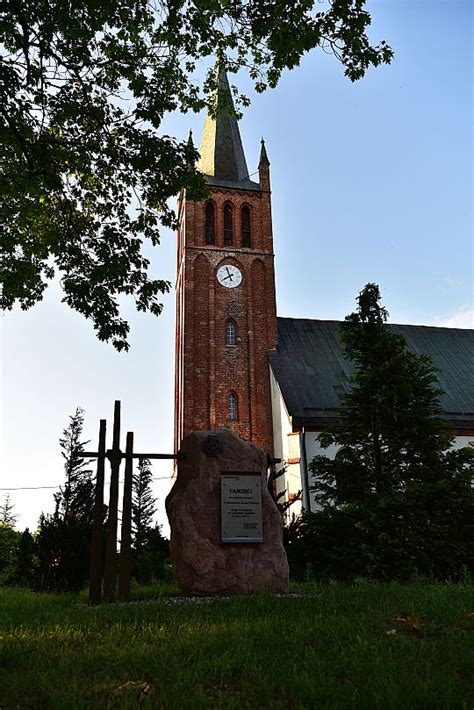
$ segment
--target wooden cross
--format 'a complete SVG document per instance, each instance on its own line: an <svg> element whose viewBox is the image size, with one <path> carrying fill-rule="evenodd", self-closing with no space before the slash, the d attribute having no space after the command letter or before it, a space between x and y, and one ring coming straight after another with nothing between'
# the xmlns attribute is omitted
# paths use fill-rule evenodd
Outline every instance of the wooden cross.
<svg viewBox="0 0 474 710"><path fill-rule="evenodd" d="M126 459L123 496L118 598L122 601L130 601L131 555L132 485L133 459L177 459L177 454L139 454L133 452L133 432L127 432L125 454L120 449L121 402L117 400L114 407L113 434L112 448L106 451L106 419L100 419L98 452L81 452L81 458L97 458L97 471L91 549L91 560L89 594L89 604L99 604L101 599L102 559L102 537L105 459L109 459L111 470L107 534L106 539L103 595L104 601L114 601L116 597L116 582L118 507L119 472L122 459Z"/></svg>

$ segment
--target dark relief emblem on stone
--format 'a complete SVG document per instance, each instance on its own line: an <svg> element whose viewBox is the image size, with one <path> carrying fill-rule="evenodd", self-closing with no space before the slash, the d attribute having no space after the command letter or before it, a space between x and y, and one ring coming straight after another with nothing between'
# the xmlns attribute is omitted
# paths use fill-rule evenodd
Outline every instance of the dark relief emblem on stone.
<svg viewBox="0 0 474 710"><path fill-rule="evenodd" d="M218 437L213 435L208 435L202 444L202 449L205 454L209 457L215 458L222 453L223 449L222 443L219 441Z"/></svg>

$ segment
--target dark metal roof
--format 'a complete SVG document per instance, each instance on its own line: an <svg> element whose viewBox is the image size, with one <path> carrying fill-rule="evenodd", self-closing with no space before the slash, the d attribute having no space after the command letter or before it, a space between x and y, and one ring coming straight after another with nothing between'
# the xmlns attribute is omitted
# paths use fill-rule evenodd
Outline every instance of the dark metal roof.
<svg viewBox="0 0 474 710"><path fill-rule="evenodd" d="M260 191L261 189L260 184L252 181L248 179L239 181L227 180L219 179L213 176L205 175L205 179L208 184L217 187L225 187L235 189L245 190Z"/></svg>
<svg viewBox="0 0 474 710"><path fill-rule="evenodd" d="M339 334L339 321L283 318L278 317L278 348L274 351L269 351L270 364L281 391L288 412L295 426L322 426L336 423L336 412L341 395L349 390L349 381L354 367L343 358ZM439 372L439 384L444 393L441 402L444 416L455 429L474 428L474 330L411 325L388 324L387 328L392 332L402 335L414 353L430 355Z"/></svg>
<svg viewBox="0 0 474 710"><path fill-rule="evenodd" d="M260 189L258 184L249 180L249 174L241 139L238 122L233 113L233 102L225 68L217 66L218 78L217 96L214 97L218 110L217 117L207 115L200 148L200 159L197 167L206 175L207 182L214 185L221 185L233 187L240 187L244 189Z"/></svg>

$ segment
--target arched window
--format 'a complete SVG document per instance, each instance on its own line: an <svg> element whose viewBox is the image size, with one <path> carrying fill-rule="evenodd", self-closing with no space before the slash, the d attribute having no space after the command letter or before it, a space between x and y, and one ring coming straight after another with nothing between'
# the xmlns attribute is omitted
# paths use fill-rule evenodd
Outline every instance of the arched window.
<svg viewBox="0 0 474 710"><path fill-rule="evenodd" d="M235 323L232 319L228 319L226 323L226 345L236 345L236 327Z"/></svg>
<svg viewBox="0 0 474 710"><path fill-rule="evenodd" d="M233 219L232 208L230 204L225 204L224 209L224 245L233 245Z"/></svg>
<svg viewBox="0 0 474 710"><path fill-rule="evenodd" d="M235 393L231 393L228 398L228 421L237 421L237 397Z"/></svg>
<svg viewBox="0 0 474 710"><path fill-rule="evenodd" d="M205 244L215 244L215 211L214 204L210 201L206 203L205 214Z"/></svg>
<svg viewBox="0 0 474 710"><path fill-rule="evenodd" d="M243 205L241 213L241 221L242 243L242 247L251 247L251 231L250 208L248 205Z"/></svg>

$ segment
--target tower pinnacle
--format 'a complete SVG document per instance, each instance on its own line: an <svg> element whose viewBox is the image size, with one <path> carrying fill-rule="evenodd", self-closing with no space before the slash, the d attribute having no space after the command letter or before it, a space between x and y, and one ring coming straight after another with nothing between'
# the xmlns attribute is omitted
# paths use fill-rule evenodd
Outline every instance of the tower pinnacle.
<svg viewBox="0 0 474 710"><path fill-rule="evenodd" d="M261 148L258 168L260 188L266 191L270 192L270 162L266 151L265 142L262 136L261 143Z"/></svg>
<svg viewBox="0 0 474 710"><path fill-rule="evenodd" d="M194 152L195 148L194 146L193 139L192 130L190 130L189 133L188 141L187 142L188 164L194 166L195 163L194 158Z"/></svg>
<svg viewBox="0 0 474 710"><path fill-rule="evenodd" d="M261 143L261 148L259 162L259 166L264 165L270 165L270 162L267 155L264 138L262 136Z"/></svg>
<svg viewBox="0 0 474 710"><path fill-rule="evenodd" d="M197 167L206 175L210 184L218 184L223 182L244 183L244 187L254 189L259 186L249 180L249 174L241 139L238 122L235 116L233 100L226 72L222 63L218 62L216 68L218 75L217 91L214 100L217 113L215 116L207 115L200 148L200 160Z"/></svg>

